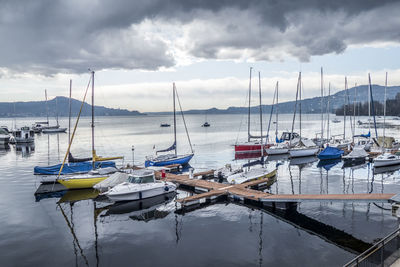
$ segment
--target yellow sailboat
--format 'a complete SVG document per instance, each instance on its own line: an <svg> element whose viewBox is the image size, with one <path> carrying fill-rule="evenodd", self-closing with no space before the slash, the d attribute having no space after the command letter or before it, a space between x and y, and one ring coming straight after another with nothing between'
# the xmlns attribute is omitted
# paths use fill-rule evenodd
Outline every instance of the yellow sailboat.
<svg viewBox="0 0 400 267"><path fill-rule="evenodd" d="M106 170L109 168L106 168L95 170L95 162L119 159L121 159L124 157L111 157L105 158L97 156L96 152L94 148L94 71L91 71L92 93L92 125L91 123L92 131L92 152L93 170L86 174L74 175L70 176L66 175L62 177L59 175L57 181L64 186L69 189L77 189L92 188L96 184L108 178L110 174L115 172L115 168L112 168L112 170ZM59 173L60 174L62 170L68 154L69 154L71 144L75 134L77 125L79 121L80 113L81 113L84 101L83 101L81 107L76 124L75 125L71 140L66 153L63 164L61 168ZM86 99L87 89L85 93L84 100Z"/></svg>

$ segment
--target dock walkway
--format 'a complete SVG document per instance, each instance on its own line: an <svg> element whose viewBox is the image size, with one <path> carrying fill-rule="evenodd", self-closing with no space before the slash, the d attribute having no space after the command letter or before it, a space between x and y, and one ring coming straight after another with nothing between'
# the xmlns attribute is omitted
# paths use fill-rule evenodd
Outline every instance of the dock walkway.
<svg viewBox="0 0 400 267"><path fill-rule="evenodd" d="M289 203L305 201L336 201L367 202L398 202L399 198L394 193L348 194L279 194L277 195L264 192L250 188L270 184L275 179L276 173L276 169L268 174L266 178L255 180L241 184L232 185L198 179L190 179L188 175L178 175L170 173L165 173L165 178L161 178L161 173L156 171L156 177L159 179L170 181L193 189L202 193L181 199L176 200L184 206L188 206L213 200L223 196L227 196L233 199L242 200L242 201L246 199L263 203L268 202L282 202Z"/></svg>

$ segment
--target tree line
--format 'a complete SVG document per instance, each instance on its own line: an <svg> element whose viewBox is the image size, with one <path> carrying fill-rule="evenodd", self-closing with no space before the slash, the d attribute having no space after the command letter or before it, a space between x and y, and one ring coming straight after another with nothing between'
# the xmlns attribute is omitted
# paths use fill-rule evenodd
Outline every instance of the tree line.
<svg viewBox="0 0 400 267"><path fill-rule="evenodd" d="M368 102L360 103L355 103L353 102L348 105L343 105L337 109L336 108L335 114L339 116L344 116L344 108L346 111L346 115L353 115L355 109L355 115L364 116L369 116L368 106ZM400 93L398 93L394 99L386 100L386 115L391 116L400 116ZM375 115L381 116L384 115L384 103L379 102L374 100L371 104L371 116L375 111Z"/></svg>

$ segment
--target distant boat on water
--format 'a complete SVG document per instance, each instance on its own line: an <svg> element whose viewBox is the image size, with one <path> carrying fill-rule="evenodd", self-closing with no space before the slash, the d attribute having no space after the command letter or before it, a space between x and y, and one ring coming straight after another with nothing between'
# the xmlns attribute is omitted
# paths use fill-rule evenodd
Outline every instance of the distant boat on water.
<svg viewBox="0 0 400 267"><path fill-rule="evenodd" d="M170 127L171 125L167 123L164 123L160 124L160 127Z"/></svg>
<svg viewBox="0 0 400 267"><path fill-rule="evenodd" d="M204 127L210 127L210 125L207 121L201 126Z"/></svg>

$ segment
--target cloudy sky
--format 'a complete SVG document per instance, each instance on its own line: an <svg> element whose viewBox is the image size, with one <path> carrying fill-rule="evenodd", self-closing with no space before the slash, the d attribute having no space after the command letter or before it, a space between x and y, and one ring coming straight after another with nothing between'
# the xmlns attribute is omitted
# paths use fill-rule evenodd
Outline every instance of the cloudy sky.
<svg viewBox="0 0 400 267"><path fill-rule="evenodd" d="M184 109L192 109L216 107L243 106L246 98L250 65L254 68L254 77L260 70L263 93L263 103L270 103L275 83L279 80L281 101L294 99L298 72L302 71L305 96L317 96L320 89L319 71L323 66L325 86L331 81L333 92L344 88L344 77L348 76L349 84L367 84L367 73L371 72L373 83L383 84L385 71L389 72L389 85L400 85L400 15L400 1L361 0L357 1L279 0L216 1L180 0L71 0L67 1L47 0L0 0L0 101L19 101L42 100L46 88L50 97L68 94L69 79L73 79L73 97L80 99L89 78L88 68L96 70L96 103L102 105L142 111L162 111L170 109L172 81L176 83ZM252 82L257 87L257 79Z"/></svg>

